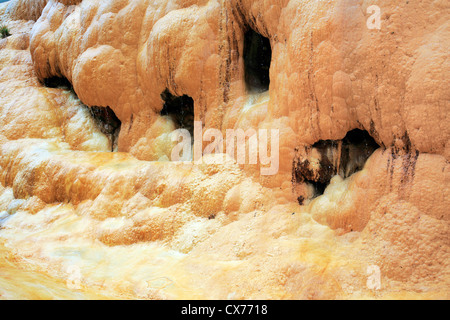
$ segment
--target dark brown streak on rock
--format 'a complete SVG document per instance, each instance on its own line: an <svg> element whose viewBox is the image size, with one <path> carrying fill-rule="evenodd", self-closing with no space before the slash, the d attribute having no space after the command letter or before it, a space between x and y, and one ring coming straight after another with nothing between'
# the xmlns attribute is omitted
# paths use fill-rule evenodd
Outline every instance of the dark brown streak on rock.
<svg viewBox="0 0 450 320"><path fill-rule="evenodd" d="M378 96L379 84L379 77L377 73L375 76L375 89L374 100L375 112L377 117L378 123L382 124L381 123L381 118L379 102Z"/></svg>
<svg viewBox="0 0 450 320"><path fill-rule="evenodd" d="M128 130L129 133L131 129L133 124L134 119L134 115L132 113L130 118Z"/></svg>
<svg viewBox="0 0 450 320"><path fill-rule="evenodd" d="M381 144L382 147L385 148L385 146L383 142L380 138L379 134L375 127L375 124L372 118L370 121L370 126L369 131L370 135L374 138L377 143ZM376 102L376 97L375 100Z"/></svg>
<svg viewBox="0 0 450 320"><path fill-rule="evenodd" d="M311 30L310 39L310 49L309 66L308 73L309 89L310 97L311 101L315 104L316 113L317 129L312 131L317 132L319 137L320 137L320 132L319 111L319 107L318 100L316 95L314 70L314 61L313 63L314 55L313 33ZM310 118L311 124L312 127L314 122L313 119L312 109L311 112Z"/></svg>
<svg viewBox="0 0 450 320"><path fill-rule="evenodd" d="M241 2L238 2L235 7L235 8L237 12L236 18L240 18L237 20L241 23L242 27L245 25L246 18L244 14L241 6L242 6ZM234 7L232 7L232 11L234 12Z"/></svg>
<svg viewBox="0 0 450 320"><path fill-rule="evenodd" d="M225 64L225 72L223 98L224 103L228 103L229 101L230 86L231 76L231 62L232 64L231 57L231 45L230 47L231 40L229 35L228 26L228 13L226 10L225 15L225 26L227 38L227 46Z"/></svg>
<svg viewBox="0 0 450 320"><path fill-rule="evenodd" d="M403 198L407 188L411 186L415 176L415 169L418 158L420 153L416 149L413 153L411 142L409 136L406 131L402 139L404 143L404 151L407 153L403 156L402 167L402 174L400 188L400 193Z"/></svg>
<svg viewBox="0 0 450 320"><path fill-rule="evenodd" d="M228 13L227 10L226 1L222 1L220 12L219 30L220 38L228 41L219 41L218 53L220 57L219 76L220 86L223 90L222 95L222 101L227 104L229 100L229 89L230 91L229 82L230 77L229 72L229 63L230 57L229 38L227 34ZM225 20L225 31L224 28L224 18ZM226 47L224 47L224 43L227 43Z"/></svg>
<svg viewBox="0 0 450 320"><path fill-rule="evenodd" d="M390 192L392 192L393 184L393 177L395 166L395 161L397 158L397 154L396 154L394 149L392 149L391 152L390 157L392 160L390 161L389 176L389 188ZM388 162L389 164L389 161Z"/></svg>

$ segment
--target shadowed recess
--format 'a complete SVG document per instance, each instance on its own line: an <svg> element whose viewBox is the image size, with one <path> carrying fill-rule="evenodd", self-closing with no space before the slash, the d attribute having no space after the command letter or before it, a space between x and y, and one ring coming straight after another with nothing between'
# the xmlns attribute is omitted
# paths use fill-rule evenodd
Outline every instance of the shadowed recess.
<svg viewBox="0 0 450 320"><path fill-rule="evenodd" d="M118 150L118 146L117 144L121 126L121 122L110 107L102 107L94 106L90 107L86 106L89 110L91 115L101 132L109 138L111 142L111 151L113 152ZM59 89L70 90L74 96L78 99L78 97L75 92L72 85L68 79L64 77L52 77L42 80L45 87L51 88L55 88Z"/></svg>
<svg viewBox="0 0 450 320"><path fill-rule="evenodd" d="M245 79L246 87L249 92L260 92L267 91L269 88L270 80L269 73L272 56L271 44L269 39L256 32L249 27L244 36L244 57Z"/></svg>
<svg viewBox="0 0 450 320"><path fill-rule="evenodd" d="M52 78L47 78L43 80L43 83L45 87L52 88L56 88L73 90L72 84L69 82L67 78L61 77L50 77Z"/></svg>
<svg viewBox="0 0 450 320"><path fill-rule="evenodd" d="M293 183L306 183L314 186L314 193L313 198L323 194L330 181L335 175L339 175L343 178L347 178L356 172L362 170L367 160L379 146L367 131L355 129L347 133L343 140L320 140L311 147L307 147L303 152L298 152L294 159L293 168ZM304 198L298 200L303 203Z"/></svg>
<svg viewBox="0 0 450 320"><path fill-rule="evenodd" d="M164 102L163 108L160 113L161 116L167 116L171 118L175 125L177 129L186 129L193 137L194 123L194 102L192 98L186 95L180 96L175 96L170 93L167 88L161 95L161 97Z"/></svg>
<svg viewBox="0 0 450 320"><path fill-rule="evenodd" d="M117 144L121 126L121 122L110 107L98 107L94 106L89 108L90 112L92 116L95 120L98 126L102 132L110 138L111 142L111 152L117 151L118 147Z"/></svg>

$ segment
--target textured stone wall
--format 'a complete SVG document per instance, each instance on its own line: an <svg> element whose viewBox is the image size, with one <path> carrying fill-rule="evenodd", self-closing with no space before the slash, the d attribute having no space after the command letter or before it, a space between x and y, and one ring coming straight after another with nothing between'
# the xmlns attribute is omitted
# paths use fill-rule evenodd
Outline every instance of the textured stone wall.
<svg viewBox="0 0 450 320"><path fill-rule="evenodd" d="M160 95L166 88L176 95L188 95L194 98L197 118L206 122L207 126L223 129L237 124L230 110L239 109L246 96L243 69L243 31L249 27L269 38L273 52L269 103L265 123L282 126L286 132L283 148L302 143L311 144L321 139L340 139L352 128L366 129L384 146L396 145L401 149L408 144L419 151L449 156L447 144L450 129L438 125L448 117L448 79L442 78L449 68L442 40L448 38L448 23L442 11L446 3L431 1L410 2L384 1L382 5L382 30L371 30L366 27L368 1L170 1L166 4L144 1L84 1L77 6L64 5L62 1L50 1L32 31L31 52L38 77L65 76L72 82L79 97L87 105L111 106L128 129L122 132L120 148L146 160L145 145L139 140L152 138L156 134L148 129L162 107ZM416 17L418 8L427 15Z"/></svg>

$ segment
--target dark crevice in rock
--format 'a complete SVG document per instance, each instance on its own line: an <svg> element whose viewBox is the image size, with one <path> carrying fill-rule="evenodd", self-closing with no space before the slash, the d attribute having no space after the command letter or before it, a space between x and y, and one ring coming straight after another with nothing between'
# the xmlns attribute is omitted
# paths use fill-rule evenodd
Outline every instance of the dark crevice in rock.
<svg viewBox="0 0 450 320"><path fill-rule="evenodd" d="M51 77L43 80L43 83L45 87L51 88L55 88L71 90L73 91L73 88L71 83L66 78L62 77Z"/></svg>
<svg viewBox="0 0 450 320"><path fill-rule="evenodd" d="M339 175L343 178L347 178L356 172L362 170L367 160L379 146L367 131L356 129L351 131L341 140L323 140L319 141L312 146L307 147L303 150L296 150L296 155L293 162L292 181L295 184L307 183L313 186L314 190L314 194L309 196L313 198L323 194L330 181L335 175ZM305 199L305 196L299 196L298 199L301 205Z"/></svg>
<svg viewBox="0 0 450 320"><path fill-rule="evenodd" d="M367 160L373 153L376 150L380 147L367 131L356 129L347 133L346 137L342 141L342 149L340 161L340 172L338 172L344 179L356 172L362 170Z"/></svg>
<svg viewBox="0 0 450 320"><path fill-rule="evenodd" d="M89 107L90 112L92 116L96 122L101 131L110 138L111 142L111 151L114 152L117 148L118 138L120 131L121 125L121 121L117 117L111 108L107 107L99 107L93 106L95 107Z"/></svg>
<svg viewBox="0 0 450 320"><path fill-rule="evenodd" d="M248 28L244 36L244 52L243 56L244 58L245 80L248 92L260 92L267 91L269 88L270 80L269 73L272 56L272 51L270 41L269 39L256 32L252 29Z"/></svg>
<svg viewBox="0 0 450 320"><path fill-rule="evenodd" d="M180 96L175 96L170 93L167 88L161 95L161 97L164 102L163 108L160 112L160 116L167 116L171 118L175 125L177 129L184 129L188 130L192 138L194 127L194 100L190 97L186 95Z"/></svg>
<svg viewBox="0 0 450 320"><path fill-rule="evenodd" d="M121 122L110 107L102 107L94 106L90 107L86 106L89 110L91 115L99 129L104 134L110 139L111 143L111 153L118 149L118 138L120 131L121 126ZM75 97L78 98L71 83L67 78L63 77L51 77L43 80L44 86L51 88L55 88L59 89L70 90Z"/></svg>

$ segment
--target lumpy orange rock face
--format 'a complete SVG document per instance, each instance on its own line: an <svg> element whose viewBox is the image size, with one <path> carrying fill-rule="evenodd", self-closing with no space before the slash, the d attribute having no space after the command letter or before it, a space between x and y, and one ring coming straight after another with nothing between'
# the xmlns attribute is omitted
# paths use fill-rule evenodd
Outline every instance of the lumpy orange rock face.
<svg viewBox="0 0 450 320"><path fill-rule="evenodd" d="M449 5L444 1L385 1L381 4L364 1L303 1L191 0L25 1L13 0L0 5L0 24L7 26L11 35L0 40L0 274L0 298L59 298L230 299L317 299L450 298L449 152ZM226 137L230 131L278 130L278 144L257 145L259 153L278 154L275 174L261 175L268 163L248 163L253 144L248 136L243 148L248 156L243 164L225 150L190 161L171 161L176 143L171 132L177 129L200 134L202 141L193 141L194 152L208 147L207 130Z"/></svg>

